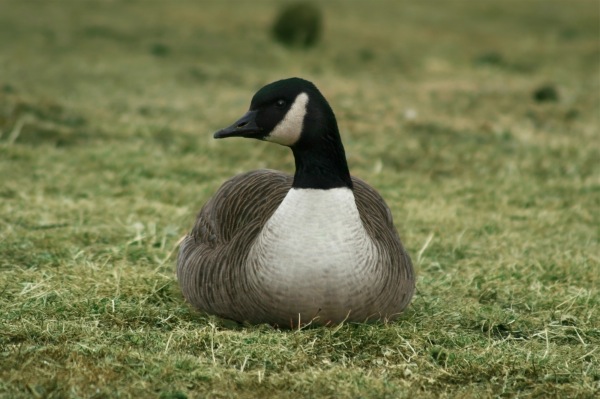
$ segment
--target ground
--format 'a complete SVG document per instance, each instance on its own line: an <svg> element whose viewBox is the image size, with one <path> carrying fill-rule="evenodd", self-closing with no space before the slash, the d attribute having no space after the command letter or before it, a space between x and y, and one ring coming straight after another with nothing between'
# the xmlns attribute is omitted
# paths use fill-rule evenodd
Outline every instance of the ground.
<svg viewBox="0 0 600 399"><path fill-rule="evenodd" d="M596 1L571 1L323 2L323 38L313 49L287 49L270 38L270 28L282 2L190 2L93 1L33 2L0 1L0 397L246 398L257 397L371 398L488 397L593 397L600 392L600 243L599 5ZM292 75L311 79L329 100L337 116L352 173L375 186L388 203L418 273L417 293L409 309L396 322L376 325L344 324L336 327L283 331L264 326L243 326L197 313L184 303L175 279L176 242L191 228L196 212L225 179L239 172L265 167L293 172L293 158L286 148L250 140L213 141L212 132L231 123L246 111L252 94L265 83Z"/></svg>

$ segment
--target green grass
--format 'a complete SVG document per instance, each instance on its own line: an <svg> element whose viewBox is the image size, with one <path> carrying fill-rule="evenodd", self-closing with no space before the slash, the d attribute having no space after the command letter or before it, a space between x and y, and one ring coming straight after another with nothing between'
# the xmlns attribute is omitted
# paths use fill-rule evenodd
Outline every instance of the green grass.
<svg viewBox="0 0 600 399"><path fill-rule="evenodd" d="M0 397L158 397L162 398L343 397L592 397L600 392L600 159L598 2L585 1L326 2L324 40L309 52L286 50L269 38L269 27L279 2L29 2L2 0L0 16ZM174 274L177 240L191 228L196 212L225 179L239 172L264 167L292 171L294 159L285 148L249 140L212 141L212 131L231 123L246 110L252 94L266 82L295 75L313 80L329 99L338 117L352 173L372 183L386 199L418 272L417 295L402 318L388 325L353 325L283 332L264 326L240 326L195 312L183 302ZM533 92L544 84L556 87L559 101L535 102Z"/></svg>

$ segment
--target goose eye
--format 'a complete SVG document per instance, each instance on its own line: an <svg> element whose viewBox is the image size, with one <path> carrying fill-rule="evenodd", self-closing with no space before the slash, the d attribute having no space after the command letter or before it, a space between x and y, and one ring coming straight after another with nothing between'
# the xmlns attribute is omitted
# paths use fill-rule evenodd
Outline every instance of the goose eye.
<svg viewBox="0 0 600 399"><path fill-rule="evenodd" d="M276 101L275 105L280 108L284 107L286 104L285 100L281 99L280 99Z"/></svg>

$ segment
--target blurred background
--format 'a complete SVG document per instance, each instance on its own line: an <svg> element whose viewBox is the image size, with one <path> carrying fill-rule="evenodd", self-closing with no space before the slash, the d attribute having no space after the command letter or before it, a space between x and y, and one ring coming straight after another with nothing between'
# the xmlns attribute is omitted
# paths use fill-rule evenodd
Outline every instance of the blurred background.
<svg viewBox="0 0 600 399"><path fill-rule="evenodd" d="M594 1L498 1L382 2L340 1L308 3L319 19L320 33L313 45L289 47L274 39L273 28L284 9L297 3L285 1L142 2L138 1L32 2L1 1L0 74L3 110L0 122L4 140L16 121L30 110L39 122L50 119L67 129L85 130L76 123L91 125L112 134L132 124L163 124L177 132L203 134L214 130L245 108L253 91L267 82L294 75L313 80L332 101L342 123L356 132L368 126L374 131L399 131L398 122L415 119L439 122L461 119L464 128L479 128L484 121L492 128L505 124L528 123L527 127L592 118L598 87L598 3ZM533 101L538 89L543 101L563 104L546 115ZM22 107L6 108L6 104L16 102ZM28 140L26 128L19 141ZM300 22L291 20L283 26Z"/></svg>

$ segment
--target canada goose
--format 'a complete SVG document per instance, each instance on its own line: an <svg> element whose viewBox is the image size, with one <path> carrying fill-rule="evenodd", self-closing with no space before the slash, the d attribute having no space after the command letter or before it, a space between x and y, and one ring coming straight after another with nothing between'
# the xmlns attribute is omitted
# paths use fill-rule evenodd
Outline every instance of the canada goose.
<svg viewBox="0 0 600 399"><path fill-rule="evenodd" d="M290 147L294 155L296 170L294 176L271 170L257 170L238 175L225 182L201 210L192 231L181 243L177 269L178 280L185 299L201 311L241 322L268 323L282 327L294 327L310 323L321 325L351 321L361 322L395 318L410 302L415 286L413 267L394 227L391 212L380 195L363 181L350 175L335 116L328 102L311 82L297 77L270 83L254 95L248 112L234 124L215 133L213 138L244 137L268 141Z"/></svg>

